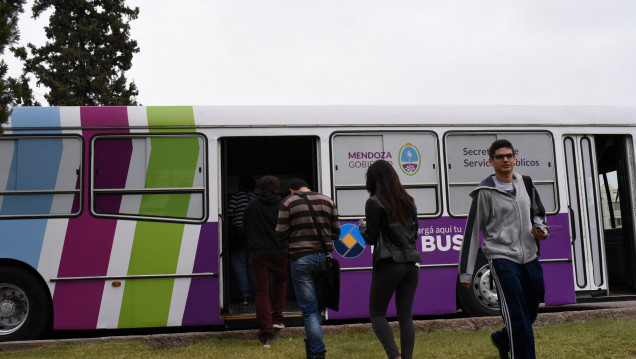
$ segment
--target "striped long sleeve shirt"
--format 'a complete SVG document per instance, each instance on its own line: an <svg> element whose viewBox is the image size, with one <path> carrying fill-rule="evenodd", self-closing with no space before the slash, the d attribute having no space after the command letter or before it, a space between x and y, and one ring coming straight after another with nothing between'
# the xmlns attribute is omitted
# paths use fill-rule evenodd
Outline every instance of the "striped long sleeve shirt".
<svg viewBox="0 0 636 359"><path fill-rule="evenodd" d="M228 215L231 221L231 225L239 229L243 227L243 216L246 208L249 202L256 195L252 192L246 192L243 191L233 194L228 204Z"/></svg>
<svg viewBox="0 0 636 359"><path fill-rule="evenodd" d="M294 194L285 198L281 204L276 230L277 234L281 240L288 240L290 257L294 259L299 258L307 254L317 252L323 252L321 241L315 227L307 205L304 199L298 195ZM333 251L332 240L338 240L340 236L340 225L336 206L330 198L322 194L311 192L306 192L307 197L312 204L318 224L322 231L326 246L329 252Z"/></svg>

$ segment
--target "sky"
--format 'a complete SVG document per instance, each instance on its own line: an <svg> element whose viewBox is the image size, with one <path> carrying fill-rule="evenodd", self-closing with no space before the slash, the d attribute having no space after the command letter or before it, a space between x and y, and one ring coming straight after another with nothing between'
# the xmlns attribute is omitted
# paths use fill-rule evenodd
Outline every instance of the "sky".
<svg viewBox="0 0 636 359"><path fill-rule="evenodd" d="M140 52L133 57L133 67L125 75L139 87L138 101L144 105L378 105L425 104L603 105L636 105L636 1L624 0L269 0L127 0L128 6L141 8L139 18L131 22L131 37L139 42ZM46 41L43 28L48 24L48 15L32 20L29 0L20 21L21 46L29 42L40 45ZM18 75L21 65L17 60L8 58L11 74ZM35 88L41 103L46 89Z"/></svg>

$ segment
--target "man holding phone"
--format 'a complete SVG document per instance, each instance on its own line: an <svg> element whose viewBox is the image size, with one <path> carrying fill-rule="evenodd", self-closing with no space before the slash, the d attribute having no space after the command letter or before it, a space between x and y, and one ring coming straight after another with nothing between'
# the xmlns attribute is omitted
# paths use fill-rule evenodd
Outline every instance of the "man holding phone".
<svg viewBox="0 0 636 359"><path fill-rule="evenodd" d="M543 299L545 290L542 269L537 258L538 246L536 240L545 240L549 233L545 218L545 211L538 194L533 185L528 189L521 175L513 171L516 161L516 155L513 146L508 140L501 139L492 143L489 149L489 162L496 174L487 177L479 186L470 193L472 204L467 220L459 261L459 280L464 287L470 288L479 245L479 234L483 235L482 251L489 263L491 274L496 284L501 312L505 325L504 329L491 333L491 340L498 349L501 358L508 358L508 352L511 352L511 358L536 358L532 324L537 317L539 305ZM531 199L529 193L535 198Z"/></svg>

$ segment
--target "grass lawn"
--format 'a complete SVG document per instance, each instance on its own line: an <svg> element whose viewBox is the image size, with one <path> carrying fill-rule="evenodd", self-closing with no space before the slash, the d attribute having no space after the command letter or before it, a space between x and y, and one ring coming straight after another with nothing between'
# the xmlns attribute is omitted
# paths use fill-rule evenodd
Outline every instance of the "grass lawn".
<svg viewBox="0 0 636 359"><path fill-rule="evenodd" d="M0 352L0 359L47 358L69 359L74 358L157 358L186 359L209 358L238 359L264 359L305 358L303 338L299 335L289 338L280 338L274 341L269 349L260 347L257 340L225 339L209 339L201 340L186 346L168 349L160 349L149 346L146 341L112 342L93 344L63 344L40 349ZM535 328L537 358L636 358L636 320L597 320L584 323L572 323ZM489 358L494 359L498 358L497 352L488 339L489 332L482 331L467 333L447 332L417 333L414 358L457 358L466 359ZM372 332L351 330L338 334L326 334L325 339L328 352L327 358L354 358L385 359L386 357L378 340Z"/></svg>

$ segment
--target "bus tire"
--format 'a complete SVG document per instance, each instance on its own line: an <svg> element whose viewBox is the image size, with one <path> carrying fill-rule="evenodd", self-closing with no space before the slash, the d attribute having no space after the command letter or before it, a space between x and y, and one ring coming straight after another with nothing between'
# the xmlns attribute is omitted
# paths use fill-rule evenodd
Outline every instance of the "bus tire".
<svg viewBox="0 0 636 359"><path fill-rule="evenodd" d="M37 339L50 328L51 318L51 306L48 291L37 278L26 270L15 266L0 266L0 341L8 341Z"/></svg>
<svg viewBox="0 0 636 359"><path fill-rule="evenodd" d="M498 297L495 285L491 276L488 262L482 252L479 251L476 262L475 267L471 281L471 288L469 289L460 284L458 280L457 287L457 294L459 302L463 311L471 317L486 316L495 316L500 314L499 308Z"/></svg>

